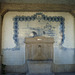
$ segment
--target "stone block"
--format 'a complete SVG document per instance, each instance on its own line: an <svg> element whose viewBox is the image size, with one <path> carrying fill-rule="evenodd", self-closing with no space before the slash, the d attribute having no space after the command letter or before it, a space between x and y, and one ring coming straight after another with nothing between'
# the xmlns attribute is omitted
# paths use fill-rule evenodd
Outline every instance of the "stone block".
<svg viewBox="0 0 75 75"><path fill-rule="evenodd" d="M52 62L50 61L27 61L29 74L36 73L36 74L41 73L52 73L52 65L51 67Z"/></svg>
<svg viewBox="0 0 75 75"><path fill-rule="evenodd" d="M29 74L29 73L25 75L56 75L53 73L35 73Z"/></svg>

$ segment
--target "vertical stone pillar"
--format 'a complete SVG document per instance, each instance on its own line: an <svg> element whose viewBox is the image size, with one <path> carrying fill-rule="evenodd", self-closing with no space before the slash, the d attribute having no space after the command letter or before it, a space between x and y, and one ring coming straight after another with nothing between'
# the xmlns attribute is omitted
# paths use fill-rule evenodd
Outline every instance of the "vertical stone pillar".
<svg viewBox="0 0 75 75"><path fill-rule="evenodd" d="M0 16L0 75L1 75L1 42L2 32L1 29L2 31L1 24L1 13Z"/></svg>
<svg viewBox="0 0 75 75"><path fill-rule="evenodd" d="M74 13L74 48L75 46L75 11ZM75 49L74 51L74 64L75 62Z"/></svg>
<svg viewBox="0 0 75 75"><path fill-rule="evenodd" d="M72 13L74 17L74 47L75 45L75 10L73 10ZM74 58L74 64L75 62L75 49L74 51L74 55L73 60Z"/></svg>
<svg viewBox="0 0 75 75"><path fill-rule="evenodd" d="M72 10L71 14L74 16L74 48L75 46L75 10ZM74 58L74 65L75 63L75 49L74 51L74 55L73 60Z"/></svg>

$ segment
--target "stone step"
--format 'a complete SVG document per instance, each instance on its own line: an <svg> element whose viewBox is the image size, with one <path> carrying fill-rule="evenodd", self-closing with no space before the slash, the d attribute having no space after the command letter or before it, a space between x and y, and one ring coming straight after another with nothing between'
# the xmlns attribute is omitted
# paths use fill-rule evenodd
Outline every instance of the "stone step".
<svg viewBox="0 0 75 75"><path fill-rule="evenodd" d="M26 75L26 73L8 73L6 74L1 74L4 75Z"/></svg>
<svg viewBox="0 0 75 75"><path fill-rule="evenodd" d="M52 73L52 61L27 61L28 67L28 73L33 74L31 73L35 74L39 74L42 73L40 74L44 73L42 74Z"/></svg>
<svg viewBox="0 0 75 75"><path fill-rule="evenodd" d="M33 73L29 74L29 73L25 75L56 75L53 73Z"/></svg>

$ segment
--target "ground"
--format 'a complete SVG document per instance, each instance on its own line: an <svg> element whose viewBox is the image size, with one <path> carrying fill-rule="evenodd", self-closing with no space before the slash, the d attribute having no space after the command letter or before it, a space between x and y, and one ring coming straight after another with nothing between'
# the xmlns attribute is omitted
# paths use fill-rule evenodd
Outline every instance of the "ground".
<svg viewBox="0 0 75 75"><path fill-rule="evenodd" d="M75 73L71 72L73 73L58 73L52 74L54 73L48 74L26 74L29 75L75 75ZM6 74L1 74L4 75L27 75L24 73L8 73Z"/></svg>

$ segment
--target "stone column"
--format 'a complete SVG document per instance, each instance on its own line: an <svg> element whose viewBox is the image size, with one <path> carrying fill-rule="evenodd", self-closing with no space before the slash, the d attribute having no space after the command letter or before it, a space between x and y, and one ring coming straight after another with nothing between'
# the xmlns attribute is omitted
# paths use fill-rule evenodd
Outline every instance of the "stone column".
<svg viewBox="0 0 75 75"><path fill-rule="evenodd" d="M1 75L1 41L2 33L1 22L1 13L0 16L0 75Z"/></svg>
<svg viewBox="0 0 75 75"><path fill-rule="evenodd" d="M73 9L72 14L74 17L74 47L75 45L75 9L74 11ZM74 59L73 57L74 60L74 64L75 62L75 49L74 52Z"/></svg>
<svg viewBox="0 0 75 75"><path fill-rule="evenodd" d="M74 47L75 45L75 10L74 12ZM75 49L74 51L74 64L75 62Z"/></svg>

